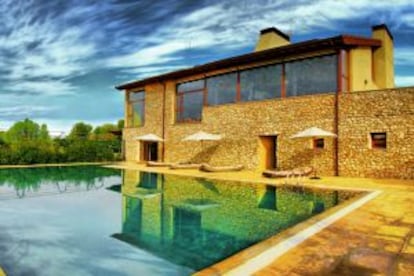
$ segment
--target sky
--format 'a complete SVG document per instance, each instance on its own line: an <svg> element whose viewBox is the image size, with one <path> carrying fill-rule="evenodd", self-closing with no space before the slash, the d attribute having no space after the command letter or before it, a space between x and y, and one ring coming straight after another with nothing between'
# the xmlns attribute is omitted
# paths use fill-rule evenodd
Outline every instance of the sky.
<svg viewBox="0 0 414 276"><path fill-rule="evenodd" d="M68 131L75 122L82 121L95 125L115 122L123 117L123 93L114 89L115 85L224 58L252 52L260 30L273 26L291 35L292 42L345 34L371 36L371 26L386 23L394 37L395 72L396 86L414 86L414 6L411 0L340 0L273 0L211 0L207 1L197 0L141 0L137 1L119 0L0 0L0 130L5 129L17 121L28 117L40 123L47 123L51 131Z"/></svg>

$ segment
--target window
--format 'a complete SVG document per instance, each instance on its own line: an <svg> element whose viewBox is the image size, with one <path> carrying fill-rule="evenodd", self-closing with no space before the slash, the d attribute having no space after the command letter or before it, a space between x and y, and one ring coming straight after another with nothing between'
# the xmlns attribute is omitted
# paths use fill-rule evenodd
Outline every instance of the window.
<svg viewBox="0 0 414 276"><path fill-rule="evenodd" d="M204 104L212 106L243 101L254 101L277 98L288 96L296 96L323 93L337 92L338 88L338 74L337 70L338 62L338 55L328 55L284 63L263 66L215 76L204 79L177 84L176 120L180 122L201 120L202 109ZM345 53L340 56L344 59ZM343 87L340 89L347 89Z"/></svg>
<svg viewBox="0 0 414 276"><path fill-rule="evenodd" d="M281 85L282 65L273 65L271 66L261 67L253 69L240 72L240 79L241 101L250 101L277 98L281 97Z"/></svg>
<svg viewBox="0 0 414 276"><path fill-rule="evenodd" d="M207 79L208 103L208 105L216 105L236 102L237 86L237 73L232 73L228 74L212 77Z"/></svg>
<svg viewBox="0 0 414 276"><path fill-rule="evenodd" d="M130 92L129 95L127 111L128 127L139 127L144 125L145 105L145 93L144 91L141 91L137 92Z"/></svg>
<svg viewBox="0 0 414 276"><path fill-rule="evenodd" d="M178 122L199 121L201 120L202 109L204 99L205 83L204 79L200 80L178 84L177 87L176 119Z"/></svg>
<svg viewBox="0 0 414 276"><path fill-rule="evenodd" d="M285 67L286 81L286 96L296 96L332 92L337 92L337 56L334 55L312 58L286 63Z"/></svg>
<svg viewBox="0 0 414 276"><path fill-rule="evenodd" d="M322 138L316 138L318 139L314 139L313 142L313 148L316 149L323 149L324 147L324 139Z"/></svg>
<svg viewBox="0 0 414 276"><path fill-rule="evenodd" d="M375 132L377 133L372 133L370 134L371 142L371 148L385 149L387 145L386 133L384 132Z"/></svg>

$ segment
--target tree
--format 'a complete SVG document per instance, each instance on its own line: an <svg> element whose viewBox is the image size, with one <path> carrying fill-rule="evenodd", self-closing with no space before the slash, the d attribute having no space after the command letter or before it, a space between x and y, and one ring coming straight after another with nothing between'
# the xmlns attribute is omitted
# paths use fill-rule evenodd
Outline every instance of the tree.
<svg viewBox="0 0 414 276"><path fill-rule="evenodd" d="M102 126L98 126L94 129L92 138L93 140L104 141L112 141L116 140L116 135L113 133L119 130L118 129L116 125L112 124L103 124Z"/></svg>
<svg viewBox="0 0 414 276"><path fill-rule="evenodd" d="M43 142L50 142L51 140L48 129L46 124L42 124L39 131L39 139Z"/></svg>
<svg viewBox="0 0 414 276"><path fill-rule="evenodd" d="M5 156L8 156L8 160L3 160L2 162L8 161L9 163L18 164L46 163L50 161L53 156L53 147L46 124L41 126L33 121L27 119L17 122L5 133L5 141L9 147L9 150L3 149Z"/></svg>
<svg viewBox="0 0 414 276"><path fill-rule="evenodd" d="M5 134L5 132L4 131L0 131L0 147L6 145Z"/></svg>
<svg viewBox="0 0 414 276"><path fill-rule="evenodd" d="M83 123L84 122L78 122L73 126L69 135L68 136L69 139L74 140L87 140L89 137L93 128L91 125Z"/></svg>
<svg viewBox="0 0 414 276"><path fill-rule="evenodd" d="M40 137L40 128L38 124L26 118L25 120L17 122L6 132L5 136L6 142L13 145L14 144L20 144L29 141L38 140Z"/></svg>
<svg viewBox="0 0 414 276"><path fill-rule="evenodd" d="M122 130L124 127L124 121L125 120L122 119L118 120L117 124L118 130Z"/></svg>
<svg viewBox="0 0 414 276"><path fill-rule="evenodd" d="M114 124L104 124L95 128L92 134L92 126L81 122L76 123L73 127L68 137L51 139L46 124L40 125L33 121L26 119L16 123L5 132L0 132L0 164L29 164L38 163L61 162L103 161L109 161L115 159L120 149L120 137L113 134L118 130L118 126Z"/></svg>

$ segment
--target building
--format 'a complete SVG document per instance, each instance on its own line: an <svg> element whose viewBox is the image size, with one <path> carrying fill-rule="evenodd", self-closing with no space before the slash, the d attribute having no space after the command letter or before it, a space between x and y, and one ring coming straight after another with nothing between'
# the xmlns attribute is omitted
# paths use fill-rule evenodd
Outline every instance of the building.
<svg viewBox="0 0 414 276"><path fill-rule="evenodd" d="M275 28L262 30L254 52L120 85L115 88L125 91L125 126L123 133L127 161L145 161L149 158L169 162L187 161L194 162L207 162L214 165L242 164L248 169L260 171L267 168L286 169L313 164L321 175L405 178L414 178L414 92L414 87L394 88L393 37L385 24L372 27L372 37L343 35L291 44L288 35ZM290 138L293 134L313 126L338 134L337 139L295 140ZM223 135L223 139L218 142L205 142L202 147L196 143L182 141L183 138L200 130ZM162 137L164 142L139 142L135 137L151 133Z"/></svg>

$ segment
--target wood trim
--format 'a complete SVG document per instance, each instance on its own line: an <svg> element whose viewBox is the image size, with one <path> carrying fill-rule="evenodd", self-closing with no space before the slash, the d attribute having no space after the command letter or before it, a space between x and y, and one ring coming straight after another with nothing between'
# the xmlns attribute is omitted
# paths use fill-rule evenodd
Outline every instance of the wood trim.
<svg viewBox="0 0 414 276"><path fill-rule="evenodd" d="M202 93L204 92L204 88L196 90L192 90L184 92L177 92L177 95L181 96L182 95L189 94L198 93L202 92Z"/></svg>
<svg viewBox="0 0 414 276"><path fill-rule="evenodd" d="M285 67L285 63L283 63L282 66L281 83L281 98L285 98L286 96L286 80Z"/></svg>
<svg viewBox="0 0 414 276"><path fill-rule="evenodd" d="M378 47L382 46L382 41L377 39L361 37L351 36L347 35L343 35L343 42L345 45L360 46L365 46Z"/></svg>
<svg viewBox="0 0 414 276"><path fill-rule="evenodd" d="M203 107L206 106L208 106L208 95L207 84L207 80L205 77L204 82L203 97Z"/></svg>
<svg viewBox="0 0 414 276"><path fill-rule="evenodd" d="M342 52L340 49L337 54L337 93L340 94L341 94L343 86L343 74L342 69L343 71L342 62Z"/></svg>

